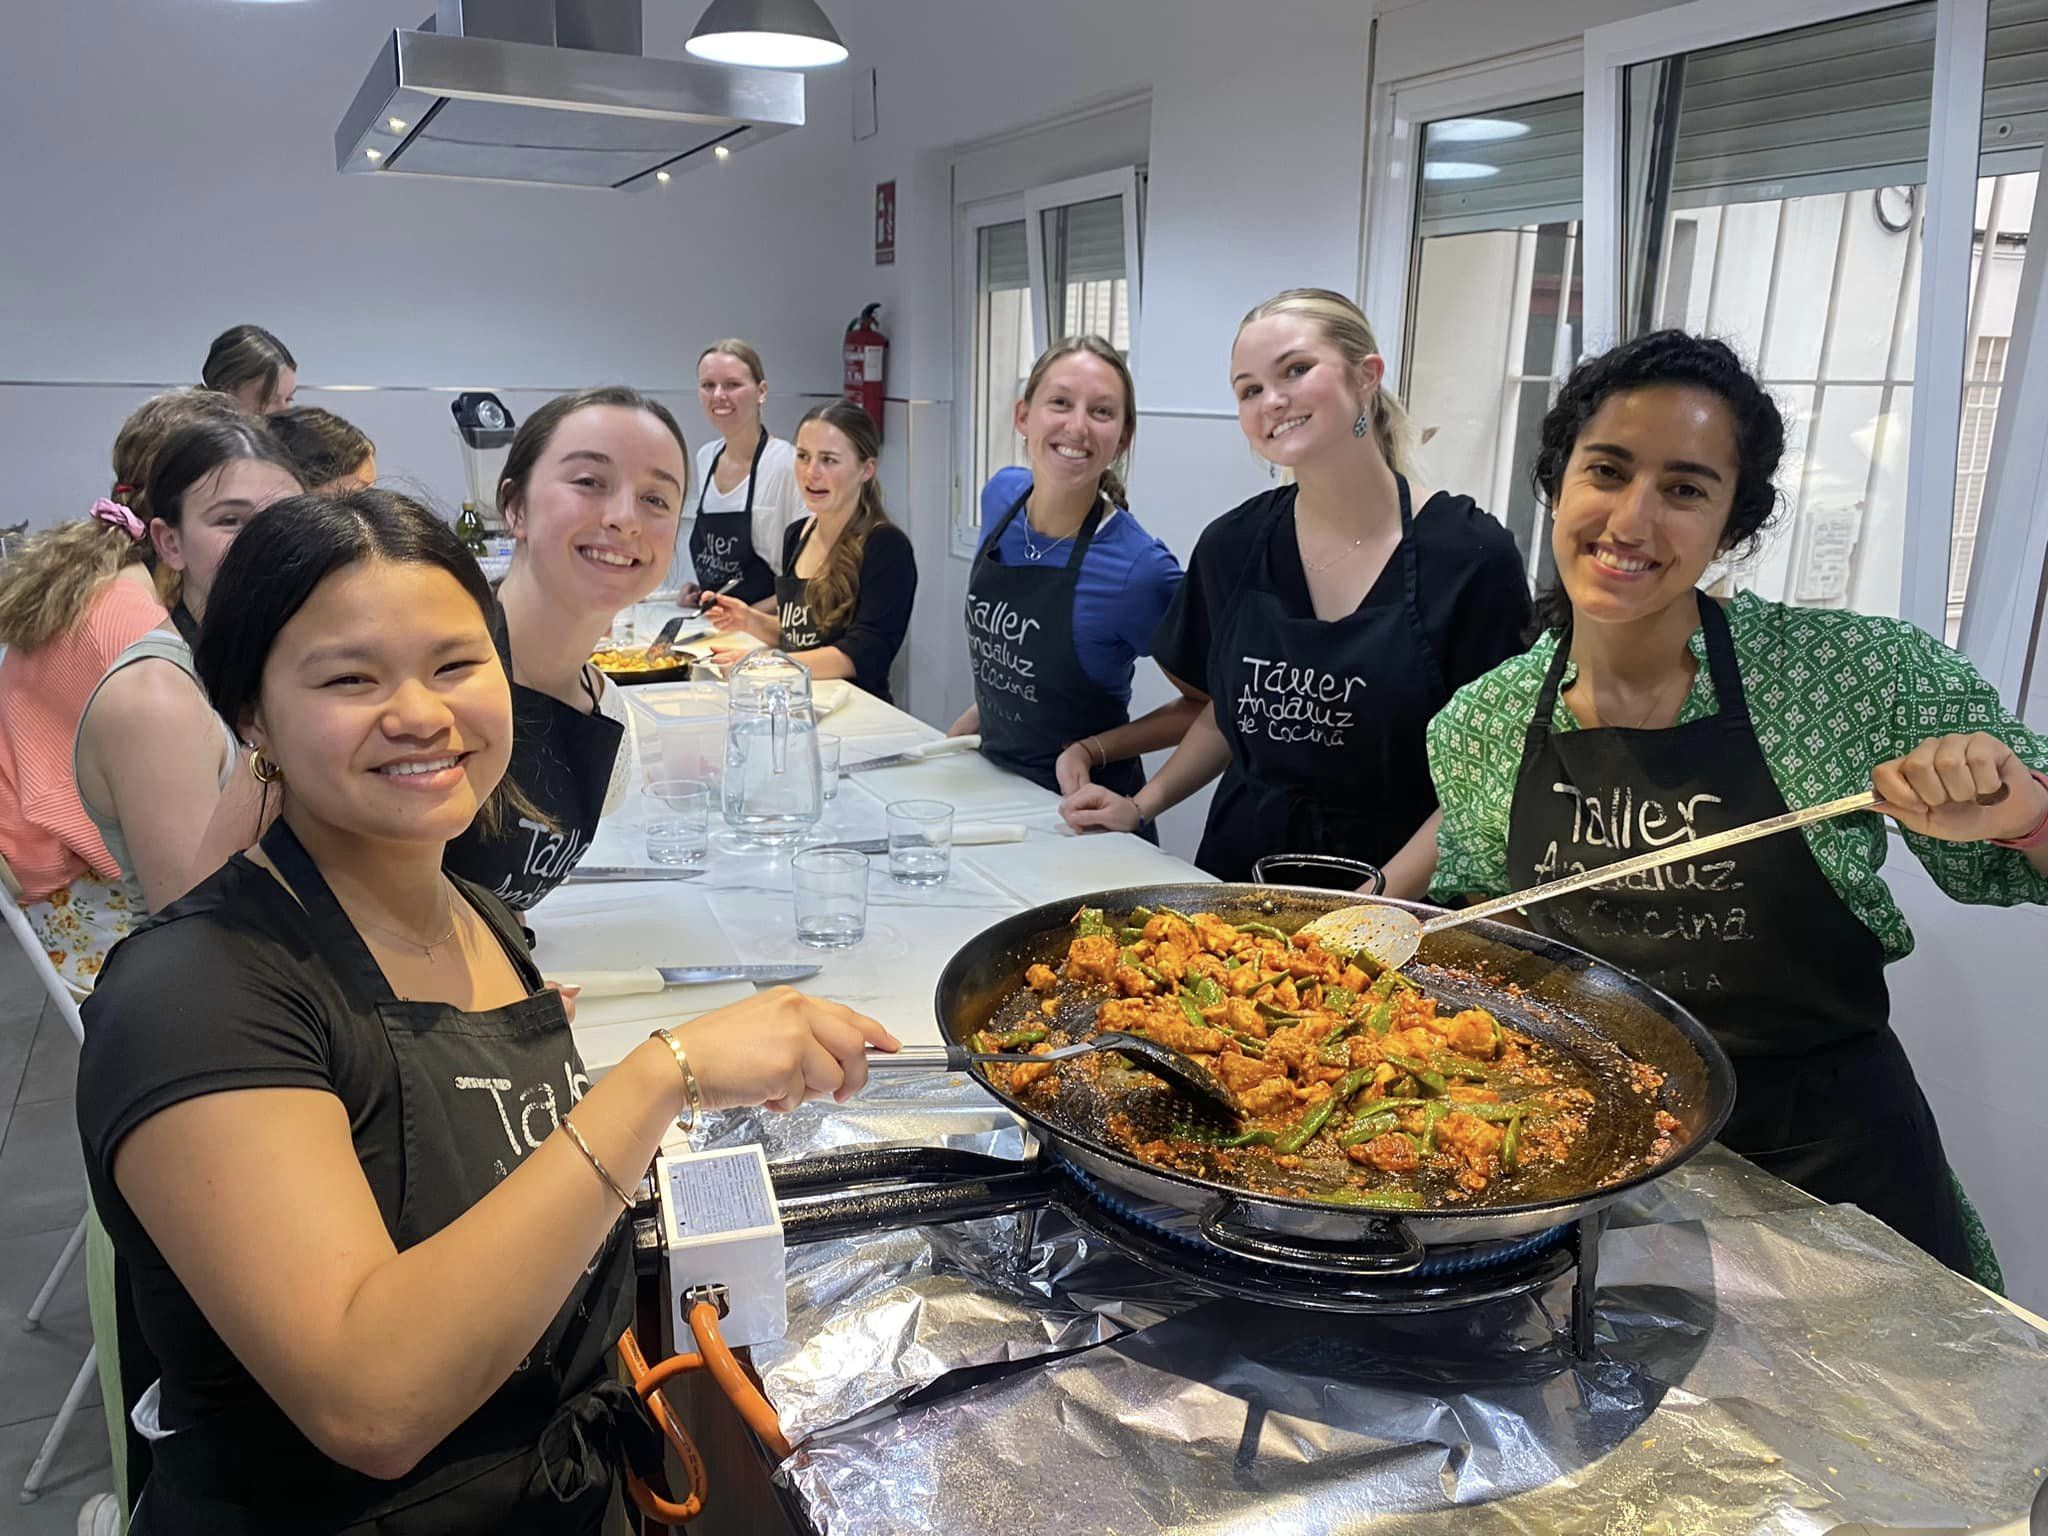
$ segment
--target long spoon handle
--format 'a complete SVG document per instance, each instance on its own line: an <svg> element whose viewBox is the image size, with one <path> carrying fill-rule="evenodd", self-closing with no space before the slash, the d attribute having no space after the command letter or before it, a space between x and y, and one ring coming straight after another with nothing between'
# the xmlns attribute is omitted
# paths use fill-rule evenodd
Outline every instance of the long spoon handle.
<svg viewBox="0 0 2048 1536"><path fill-rule="evenodd" d="M1849 796L1771 817L1696 839L1681 840L1642 855L1593 868L1545 884L1435 916L1422 925L1422 933L1430 934L1503 912L1526 907L1582 889L1603 884L1809 824L1860 811L1881 809L1883 803L1872 789Z"/></svg>

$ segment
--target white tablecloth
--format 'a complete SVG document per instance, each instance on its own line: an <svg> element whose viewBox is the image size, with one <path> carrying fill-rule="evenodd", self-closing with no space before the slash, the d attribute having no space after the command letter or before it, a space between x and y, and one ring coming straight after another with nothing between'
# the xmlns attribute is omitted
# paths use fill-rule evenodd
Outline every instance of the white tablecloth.
<svg viewBox="0 0 2048 1536"><path fill-rule="evenodd" d="M939 1044L932 994L941 968L962 944L1005 915L1070 895L1121 885L1207 878L1141 839L1117 833L1075 837L1058 820L1057 797L968 753L910 767L846 775L816 832L817 840L881 837L889 799L944 798L956 806L956 821L1019 823L1028 829L1023 843L955 847L951 875L941 886L916 890L891 881L883 857L872 861L867 937L846 951L819 951L796 942L788 851L747 850L725 833L714 808L712 847L703 878L688 881L562 887L528 914L543 972L738 961L821 964L821 974L798 985L875 1016L908 1044ZM675 988L657 997L593 1000L579 1005L576 1034L588 1068L600 1073L643 1039L655 1023L687 1018L735 999L734 987ZM941 733L856 689L818 728L841 737L846 762L902 750ZM644 865L644 807L636 764L627 803L602 825L585 860L591 864Z"/></svg>

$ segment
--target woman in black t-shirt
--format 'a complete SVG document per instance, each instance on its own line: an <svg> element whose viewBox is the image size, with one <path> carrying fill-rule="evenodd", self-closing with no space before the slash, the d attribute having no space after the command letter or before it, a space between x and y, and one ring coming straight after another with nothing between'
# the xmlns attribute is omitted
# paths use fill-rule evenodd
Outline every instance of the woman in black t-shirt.
<svg viewBox="0 0 2048 1536"><path fill-rule="evenodd" d="M1391 895L1421 898L1435 868L1438 809L1426 762L1424 728L1454 690L1519 650L1530 612L1527 584L1512 537L1465 496L1414 491L1408 476L1405 412L1382 383L1384 366L1365 316L1346 298L1323 289L1282 292L1244 317L1230 361L1241 429L1258 455L1294 474L1294 482L1252 499L1214 522L1200 538L1184 582L1153 640L1159 665L1211 701L1159 775L1132 798L1087 785L1063 801L1063 814L1076 829L1138 830L1221 774L1196 863L1223 880L1249 879L1256 859L1279 852L1336 854L1380 867Z"/></svg>
<svg viewBox="0 0 2048 1536"><path fill-rule="evenodd" d="M668 408L626 386L610 386L556 398L529 415L512 442L498 493L498 507L517 543L492 619L492 639L512 683L516 730L509 776L542 816L517 816L492 831L476 826L448 845L448 867L521 910L532 907L562 881L586 852L601 816L617 806L625 790L627 713L623 701L587 659L619 612L643 600L660 584L671 564L688 473L688 454L681 430Z"/></svg>
<svg viewBox="0 0 2048 1536"><path fill-rule="evenodd" d="M820 679L843 678L890 703L889 671L908 631L917 583L916 563L909 538L887 518L875 477L881 437L872 420L859 406L836 400L807 412L796 433L796 475L810 516L787 528L774 614L762 613L731 597L714 598L711 620L722 632L745 632L796 657ZM714 661L736 660L743 648L730 642L713 650Z"/></svg>
<svg viewBox="0 0 2048 1536"><path fill-rule="evenodd" d="M507 906L441 867L448 839L519 804L505 778L513 727L510 691L490 633L491 592L446 523L391 492L288 498L249 526L226 556L196 661L212 703L252 746L251 771L283 799L270 833L113 950L86 1011L76 1105L94 1202L133 1279L137 1316L163 1372L134 1412L159 1439L131 1532L557 1533L599 1530L621 1454L644 1472L661 1453L635 1399L611 1377L610 1352L632 1313L630 1192L675 1117L705 1107L848 1095L864 1083L867 1047L894 1048L886 1030L849 1010L781 988L649 1039L592 1086L571 1036L563 998L543 985Z"/></svg>

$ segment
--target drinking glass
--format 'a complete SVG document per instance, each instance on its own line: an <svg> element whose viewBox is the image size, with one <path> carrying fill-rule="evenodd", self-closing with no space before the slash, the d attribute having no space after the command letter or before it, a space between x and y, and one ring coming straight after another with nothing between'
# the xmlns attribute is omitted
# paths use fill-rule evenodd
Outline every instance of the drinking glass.
<svg viewBox="0 0 2048 1536"><path fill-rule="evenodd" d="M796 938L802 943L816 948L837 949L858 944L865 935L869 861L865 855L849 849L817 848L798 852L792 860Z"/></svg>
<svg viewBox="0 0 2048 1536"><path fill-rule="evenodd" d="M835 735L820 733L817 737L820 762L822 797L827 803L835 797L839 786L842 739Z"/></svg>
<svg viewBox="0 0 2048 1536"><path fill-rule="evenodd" d="M695 779L663 779L648 786L646 794L651 804L645 827L645 851L650 863L664 865L694 865L704 861L708 848L708 819L712 792L709 782Z"/></svg>
<svg viewBox="0 0 2048 1536"><path fill-rule="evenodd" d="M891 877L899 883L916 887L935 886L945 881L949 872L953 832L954 809L949 803L932 800L907 800L890 803L885 809Z"/></svg>

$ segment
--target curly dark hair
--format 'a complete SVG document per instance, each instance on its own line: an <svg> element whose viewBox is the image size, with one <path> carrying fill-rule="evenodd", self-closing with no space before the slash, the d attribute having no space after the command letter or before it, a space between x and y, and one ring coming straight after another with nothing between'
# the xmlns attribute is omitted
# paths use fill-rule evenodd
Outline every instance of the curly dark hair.
<svg viewBox="0 0 2048 1536"><path fill-rule="evenodd" d="M1573 370L1544 419L1530 475L1537 496L1554 508L1573 449L1584 427L1612 395L1659 386L1693 387L1718 396L1733 417L1738 457L1738 476L1719 550L1749 555L1777 512L1780 496L1774 480L1785 448L1785 422L1772 396L1727 343L1674 329L1648 333L1584 361ZM1538 630L1567 628L1572 614L1568 597L1559 581L1537 596Z"/></svg>

